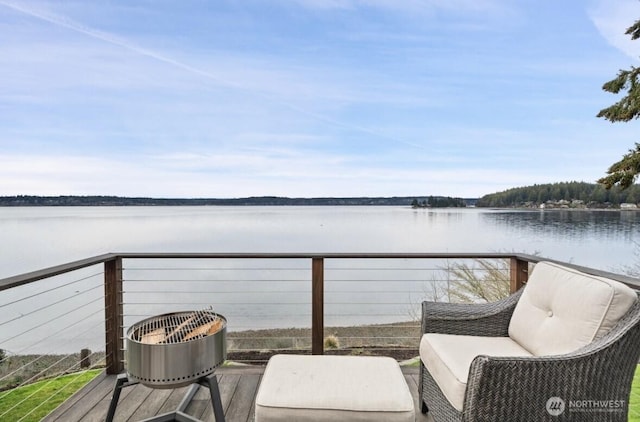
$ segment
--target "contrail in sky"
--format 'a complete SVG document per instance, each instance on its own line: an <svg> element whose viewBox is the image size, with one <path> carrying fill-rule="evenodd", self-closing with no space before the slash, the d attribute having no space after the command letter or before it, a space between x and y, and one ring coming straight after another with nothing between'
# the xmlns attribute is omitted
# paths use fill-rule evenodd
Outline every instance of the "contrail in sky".
<svg viewBox="0 0 640 422"><path fill-rule="evenodd" d="M384 135L367 128L343 122L302 108L293 104L274 99L266 95L249 89L238 83L222 79L210 72L186 64L148 49L140 47L114 35L83 25L66 17L41 11L31 8L0 0L0 5L53 24L123 48L156 60L176 67L196 75L212 80L220 85L244 91L250 95L257 96L270 102L284 106L296 112L331 125L368 134L380 139L384 139L420 149L425 149L424 146Z"/></svg>

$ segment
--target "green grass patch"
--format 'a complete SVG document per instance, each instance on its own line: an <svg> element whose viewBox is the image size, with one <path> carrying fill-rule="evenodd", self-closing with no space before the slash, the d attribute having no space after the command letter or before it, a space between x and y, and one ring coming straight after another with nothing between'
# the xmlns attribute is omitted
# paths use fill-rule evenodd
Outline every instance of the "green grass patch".
<svg viewBox="0 0 640 422"><path fill-rule="evenodd" d="M634 375L630 397L629 410L629 415L628 420L632 422L640 422L640 365L637 367Z"/></svg>
<svg viewBox="0 0 640 422"><path fill-rule="evenodd" d="M104 370L98 369L70 374L45 380L6 391L0 393L0 420L13 421L35 422L39 421Z"/></svg>

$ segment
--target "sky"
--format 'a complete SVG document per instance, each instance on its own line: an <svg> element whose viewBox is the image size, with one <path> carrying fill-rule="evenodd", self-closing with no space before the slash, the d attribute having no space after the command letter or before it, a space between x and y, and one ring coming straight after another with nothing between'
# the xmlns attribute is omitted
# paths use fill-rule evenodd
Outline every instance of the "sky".
<svg viewBox="0 0 640 422"><path fill-rule="evenodd" d="M182 0L60 0L54 1L0 0L0 195L106 195L183 198L206 197L287 196L291 197L440 195L472 198L518 186L567 181L595 182L638 141L635 122L613 124L595 117L599 110L614 103L618 97L600 88L620 70L639 65L640 41L631 42L624 32L640 15L639 0Z"/></svg>

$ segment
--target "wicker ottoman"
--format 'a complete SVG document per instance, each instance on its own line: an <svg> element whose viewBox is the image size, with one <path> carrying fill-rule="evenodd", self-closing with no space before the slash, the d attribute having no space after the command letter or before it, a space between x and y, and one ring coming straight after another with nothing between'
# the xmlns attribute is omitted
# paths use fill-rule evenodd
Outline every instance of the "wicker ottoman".
<svg viewBox="0 0 640 422"><path fill-rule="evenodd" d="M400 368L394 359L383 357L275 355L269 360L257 394L255 408L255 422L285 421L289 422L334 421L360 421L415 422L415 414L413 399Z"/></svg>

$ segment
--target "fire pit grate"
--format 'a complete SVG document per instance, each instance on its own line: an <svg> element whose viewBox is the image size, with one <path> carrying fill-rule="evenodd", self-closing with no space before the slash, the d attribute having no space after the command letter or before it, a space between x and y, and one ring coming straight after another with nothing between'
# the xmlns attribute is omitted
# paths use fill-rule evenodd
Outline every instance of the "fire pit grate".
<svg viewBox="0 0 640 422"><path fill-rule="evenodd" d="M147 344L173 344L188 341L194 341L220 331L224 324L223 319L218 315L209 311L195 311L189 312L174 313L152 317L142 321L135 325L128 336L129 340Z"/></svg>

